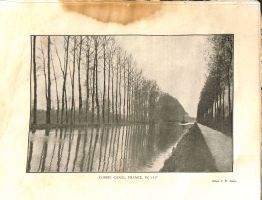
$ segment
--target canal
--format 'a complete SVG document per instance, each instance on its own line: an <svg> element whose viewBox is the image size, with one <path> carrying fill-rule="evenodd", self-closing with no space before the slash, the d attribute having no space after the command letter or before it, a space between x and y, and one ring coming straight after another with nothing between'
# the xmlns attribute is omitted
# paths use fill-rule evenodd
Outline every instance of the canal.
<svg viewBox="0 0 262 200"><path fill-rule="evenodd" d="M158 172L163 166L165 161L170 155L179 138L188 130L190 126L185 126L178 123L162 123L158 124L140 124L124 125L104 126L100 127L68 128L51 129L30 131L29 136L29 140L27 164L27 171L30 172Z"/></svg>

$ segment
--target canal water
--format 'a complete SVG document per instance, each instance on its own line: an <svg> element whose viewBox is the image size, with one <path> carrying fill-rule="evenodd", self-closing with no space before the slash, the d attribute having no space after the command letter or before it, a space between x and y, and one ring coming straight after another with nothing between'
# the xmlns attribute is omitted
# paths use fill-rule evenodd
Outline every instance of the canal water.
<svg viewBox="0 0 262 200"><path fill-rule="evenodd" d="M36 130L29 133L28 155L27 162L27 171L30 172L158 172L163 166L165 160L171 155L172 149L182 134L188 130L189 126L184 126L176 123L167 123L165 124L145 124L127 125L107 126L91 128L64 128L45 130Z"/></svg>

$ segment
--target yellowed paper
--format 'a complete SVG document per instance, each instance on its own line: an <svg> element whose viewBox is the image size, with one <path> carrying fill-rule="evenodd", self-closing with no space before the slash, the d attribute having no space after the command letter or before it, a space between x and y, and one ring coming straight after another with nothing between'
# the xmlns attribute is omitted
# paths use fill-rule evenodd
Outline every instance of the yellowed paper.
<svg viewBox="0 0 262 200"><path fill-rule="evenodd" d="M260 111L259 54L259 44L260 38L259 23L260 19L258 2L222 3L201 3L197 2L183 3L116 3L110 2L102 4L98 3L74 3L70 4L58 3L30 3L0 2L0 42L1 46L0 59L1 102L0 151L0 199L7 199L96 199L157 199L164 198L189 199L260 199ZM149 35L234 34L234 73L233 126L233 172L185 173L178 172L156 173L26 173L30 110L31 35L126 35L128 34ZM128 176L137 176L137 178L128 178ZM116 179L121 176L127 179ZM112 178L106 179L105 175Z"/></svg>

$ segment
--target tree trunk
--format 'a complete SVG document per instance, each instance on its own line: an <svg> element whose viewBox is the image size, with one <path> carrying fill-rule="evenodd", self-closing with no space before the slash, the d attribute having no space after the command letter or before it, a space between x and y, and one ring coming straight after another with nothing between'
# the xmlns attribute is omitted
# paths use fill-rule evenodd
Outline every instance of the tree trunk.
<svg viewBox="0 0 262 200"><path fill-rule="evenodd" d="M98 89L98 54L97 56L98 52L97 53L98 49L98 42L96 39L95 52L95 62L96 60L95 64L96 63L95 67L96 71L95 75L96 73L96 100L97 116L97 121L99 124L100 120L100 109L99 104Z"/></svg>
<svg viewBox="0 0 262 200"><path fill-rule="evenodd" d="M115 111L116 121L118 124L118 79L119 65L119 57L118 55L117 61L116 68L117 66L116 71L116 84L115 99Z"/></svg>
<svg viewBox="0 0 262 200"><path fill-rule="evenodd" d="M219 121L221 121L222 105L222 93L220 90L219 97Z"/></svg>
<svg viewBox="0 0 262 200"><path fill-rule="evenodd" d="M104 81L103 88L103 96L102 111L102 118L104 124L105 121L105 101L106 85L106 57L105 53L106 55L105 48L105 44L103 44L103 58L104 62L103 71L103 83Z"/></svg>
<svg viewBox="0 0 262 200"><path fill-rule="evenodd" d="M111 66L112 74L111 84L112 86L111 85L112 89L111 93L112 97L111 99L112 105L112 115L111 118L113 123L115 120L115 115L114 102L115 104L114 99L114 71L113 66Z"/></svg>
<svg viewBox="0 0 262 200"><path fill-rule="evenodd" d="M88 120L89 104L89 61L90 57L89 59L90 54L90 50L89 46L87 51L86 58L86 67L87 65L86 74L86 123Z"/></svg>
<svg viewBox="0 0 262 200"><path fill-rule="evenodd" d="M79 117L78 115L79 119L79 123L81 123L82 115L82 95L81 82L81 78L80 73L81 75L80 71L81 61L82 45L82 36L80 36L80 43L79 52L78 67L78 80L79 96Z"/></svg>
<svg viewBox="0 0 262 200"><path fill-rule="evenodd" d="M108 106L107 111L107 118L108 116L107 120L108 124L110 121L110 72L111 68L110 70L111 66L111 59L109 56L108 74L108 83L107 88L108 86L107 91L107 105L108 103L107 108Z"/></svg>
<svg viewBox="0 0 262 200"><path fill-rule="evenodd" d="M130 119L130 90L131 92L130 83L130 63L128 63L127 79L127 120L129 123Z"/></svg>
<svg viewBox="0 0 262 200"><path fill-rule="evenodd" d="M119 116L118 120L121 122L121 118L122 112L121 114L122 104L122 100L121 97L122 99L121 94L121 84L122 80L121 76L122 68L120 64L119 77Z"/></svg>
<svg viewBox="0 0 262 200"><path fill-rule="evenodd" d="M211 114L212 114L211 119L213 119L214 112L213 109L213 105L212 103Z"/></svg>
<svg viewBox="0 0 262 200"><path fill-rule="evenodd" d="M126 65L125 64L127 63L124 63L124 98L123 102L124 100L123 105L123 121L126 122Z"/></svg>
<svg viewBox="0 0 262 200"><path fill-rule="evenodd" d="M51 72L50 67L50 36L48 36L48 53L47 68L48 82L48 86L47 93L48 91L47 104L46 119L46 123L49 124L50 124L51 120L51 114L50 116L51 112L51 77L50 70Z"/></svg>
<svg viewBox="0 0 262 200"><path fill-rule="evenodd" d="M230 69L228 66L227 75L228 89L228 101L229 115L230 119L231 117L231 96L230 98L231 94L230 84L231 86L230 81Z"/></svg>
<svg viewBox="0 0 262 200"><path fill-rule="evenodd" d="M131 103L131 107L132 121L134 124L135 120L135 108L134 110L135 106L135 83L133 79L135 78L133 76L132 78L131 86L132 88L132 92L131 96L132 94Z"/></svg>
<svg viewBox="0 0 262 200"><path fill-rule="evenodd" d="M222 117L224 123L225 111L224 98L225 92L223 88L222 94L222 98L223 102L222 105Z"/></svg>
<svg viewBox="0 0 262 200"><path fill-rule="evenodd" d="M53 74L55 82L56 95L57 107L57 114L56 112L57 116L56 121L57 125L59 123L59 119L60 105L59 97L58 92L57 78L56 76L53 60L52 55L51 53L51 57L53 72Z"/></svg>
<svg viewBox="0 0 262 200"><path fill-rule="evenodd" d="M34 85L34 89L33 106L33 111L32 115L33 121L32 119L32 124L36 124L37 122L37 83L36 66L36 49L35 51L36 43L36 36L32 36L33 38L33 45L32 54L33 62L32 60L33 68L33 75Z"/></svg>
<svg viewBox="0 0 262 200"><path fill-rule="evenodd" d="M72 91L71 92L71 123L72 125L75 121L75 106L74 91L75 87L74 89L74 85L75 79L74 81L75 75L75 65L76 57L75 59L76 49L76 35L74 39L73 54L73 70L71 80Z"/></svg>
<svg viewBox="0 0 262 200"><path fill-rule="evenodd" d="M67 103L66 86L67 71L68 67L68 54L69 42L70 36L67 37L65 52L66 55L65 60L65 64L64 62L65 67L63 75L63 79L62 96L62 107L61 116L61 120L62 124L64 122L63 118L64 114L64 109L66 106L66 123L68 119L67 118Z"/></svg>
<svg viewBox="0 0 262 200"><path fill-rule="evenodd" d="M68 111L69 113L68 106L68 101L67 96L67 92L65 89L65 102L66 116L66 124L70 123L69 122L69 117L68 114L69 116Z"/></svg>
<svg viewBox="0 0 262 200"><path fill-rule="evenodd" d="M94 104L95 90L95 69L96 71L95 64L96 66L95 61L96 63L96 59L94 56L93 67L92 82L92 109L91 107L92 111L92 123L94 123Z"/></svg>

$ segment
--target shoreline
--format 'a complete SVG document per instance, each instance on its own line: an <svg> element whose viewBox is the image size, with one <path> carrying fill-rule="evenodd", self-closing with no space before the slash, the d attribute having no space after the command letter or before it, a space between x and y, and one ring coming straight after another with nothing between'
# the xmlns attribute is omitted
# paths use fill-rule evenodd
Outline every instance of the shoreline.
<svg viewBox="0 0 262 200"><path fill-rule="evenodd" d="M54 123L50 124L32 124L29 126L29 130L31 131L40 130L50 129L69 128L95 128L111 126L118 126L137 125L148 125L152 124L152 125L164 123L164 122L125 122L120 122L118 123L84 123L66 124L58 124ZM182 123L178 121L175 121L171 122L165 122L165 123L170 124L175 124L183 126L185 124L180 124Z"/></svg>
<svg viewBox="0 0 262 200"><path fill-rule="evenodd" d="M184 134L175 147L173 147L172 153L170 157L166 159L163 166L160 170L160 172L215 172L217 171L214 160L211 153L197 124L195 123L188 131L188 132Z"/></svg>

